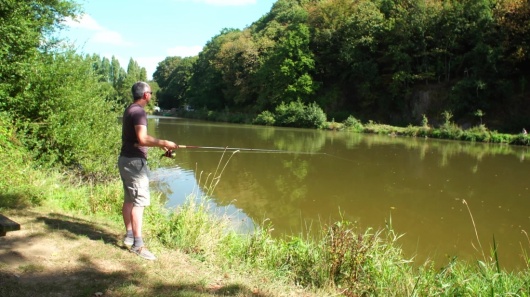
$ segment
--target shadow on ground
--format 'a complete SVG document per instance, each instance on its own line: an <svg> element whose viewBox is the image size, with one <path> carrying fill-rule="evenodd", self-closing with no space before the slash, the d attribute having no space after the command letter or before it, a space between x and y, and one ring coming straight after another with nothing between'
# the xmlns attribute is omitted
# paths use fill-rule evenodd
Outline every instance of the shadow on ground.
<svg viewBox="0 0 530 297"><path fill-rule="evenodd" d="M197 275L195 283L191 277L184 281L177 277L170 279L161 279L155 275L160 272L156 268L165 266L124 255L115 248L124 249L118 243L119 235L113 230L83 219L54 213L47 214L21 210L15 214L23 223L26 231L31 227L31 231L23 235L0 237L0 297L51 296L245 296L266 297L273 296L254 291L246 286L235 283L212 285L206 284L203 276ZM31 253L40 245L51 240L66 242L67 245L83 244L88 238L91 242L89 246L95 250L93 254L85 250L77 252L75 248L62 251L72 257L65 261L63 255L61 262L53 263L53 257L41 257ZM171 267L172 271L166 271L164 275L170 275L174 271L183 272L182 267ZM120 269L108 269L114 265Z"/></svg>
<svg viewBox="0 0 530 297"><path fill-rule="evenodd" d="M37 220L42 222L50 229L57 230L61 230L68 231L64 236L69 236L69 232L72 236L78 236L80 235L85 236L92 240L102 240L106 243L117 245L116 235L108 233L108 231L101 227L97 226L93 223L85 220L65 215L53 213L49 215L51 217L38 217Z"/></svg>

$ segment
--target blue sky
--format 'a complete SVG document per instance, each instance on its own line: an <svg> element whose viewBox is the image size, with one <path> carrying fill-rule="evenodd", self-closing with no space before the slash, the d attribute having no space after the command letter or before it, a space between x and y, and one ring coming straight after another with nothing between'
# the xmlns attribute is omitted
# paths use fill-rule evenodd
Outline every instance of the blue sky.
<svg viewBox="0 0 530 297"><path fill-rule="evenodd" d="M183 57L196 55L209 40L216 35L224 28L233 28L242 29L247 27L264 15L269 12L275 0L76 0L83 8L84 13L79 19L67 21L67 26L60 35L72 43L79 53L91 54L95 53L110 58L114 56L119 60L122 68L126 69L130 58L134 59L141 67L145 67L150 79L159 62L170 56L179 56Z"/></svg>

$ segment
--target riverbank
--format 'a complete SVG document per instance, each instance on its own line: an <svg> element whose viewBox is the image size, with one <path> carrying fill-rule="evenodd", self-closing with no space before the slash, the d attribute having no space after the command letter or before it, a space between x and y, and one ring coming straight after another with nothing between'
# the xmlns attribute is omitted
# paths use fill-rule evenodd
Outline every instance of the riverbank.
<svg viewBox="0 0 530 297"><path fill-rule="evenodd" d="M479 125L464 128L453 121L453 116L450 112L446 111L442 113L443 123L436 125L431 124L426 116L424 116L420 125L414 125L410 124L405 127L394 126L385 124L381 124L371 121L363 122L351 115L342 121L336 121L333 119L321 122L311 128L358 133L365 133L398 136L431 138L472 142L493 143L526 146L530 145L530 137L524 127L521 128L521 132L517 134L504 133L488 129L486 125L481 122ZM273 126L279 124L274 119L279 116L269 112L265 117L261 114L257 117L255 115L240 113L236 113L225 111L220 112L200 110L194 111L179 110L165 113L166 116L175 116L202 120L246 124L270 125ZM295 119L289 126L296 127L300 127ZM263 120L264 117L270 120Z"/></svg>
<svg viewBox="0 0 530 297"><path fill-rule="evenodd" d="M22 225L22 230L8 233L6 237L0 237L0 296L6 297L61 296L302 296L324 296L296 286L280 282L271 275L260 273L241 273L230 269L226 269L198 259L177 249L168 249L152 241L151 245L158 258L156 261L146 261L128 251L121 243L121 226L100 216L88 216L46 207L30 207L23 210L3 210L2 212Z"/></svg>

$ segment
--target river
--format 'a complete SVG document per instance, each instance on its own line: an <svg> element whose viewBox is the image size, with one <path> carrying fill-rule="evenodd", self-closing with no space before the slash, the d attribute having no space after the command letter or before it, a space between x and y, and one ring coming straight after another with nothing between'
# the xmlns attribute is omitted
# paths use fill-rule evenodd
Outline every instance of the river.
<svg viewBox="0 0 530 297"><path fill-rule="evenodd" d="M178 149L173 163L158 169L151 174L157 188L167 198L167 208L173 208L183 203L189 194L209 192L216 208L233 217L243 231L265 222L271 223L277 236L297 235L342 219L354 222L361 232L369 228L378 230L391 224L396 233L403 235L397 243L402 246L405 255L420 264L430 260L442 267L454 256L466 261L483 260L483 253L489 258L495 241L501 267L509 270L528 267L523 255L530 250L530 241L527 235L530 225L530 186L528 177L530 152L526 147L380 135L373 135L344 132L215 123L175 118L150 118L148 132L161 138L172 140L181 145L210 147ZM250 149L234 153L220 149L224 147ZM211 179L221 173L218 184L213 188Z"/></svg>

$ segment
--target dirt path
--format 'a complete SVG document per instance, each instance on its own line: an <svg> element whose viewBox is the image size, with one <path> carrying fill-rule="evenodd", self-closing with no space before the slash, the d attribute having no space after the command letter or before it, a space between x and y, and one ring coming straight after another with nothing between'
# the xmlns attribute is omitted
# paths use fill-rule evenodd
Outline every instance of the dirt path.
<svg viewBox="0 0 530 297"><path fill-rule="evenodd" d="M131 253L121 245L121 234L119 228L109 223L102 223L71 215L50 212L38 209L4 212L7 216L21 224L21 230L7 233L6 237L0 237L0 297L18 296L164 296L317 296L306 292L300 288L271 283L268 277L261 275L238 275L201 262L179 251L159 248L151 248L158 257L158 261L146 261Z"/></svg>

